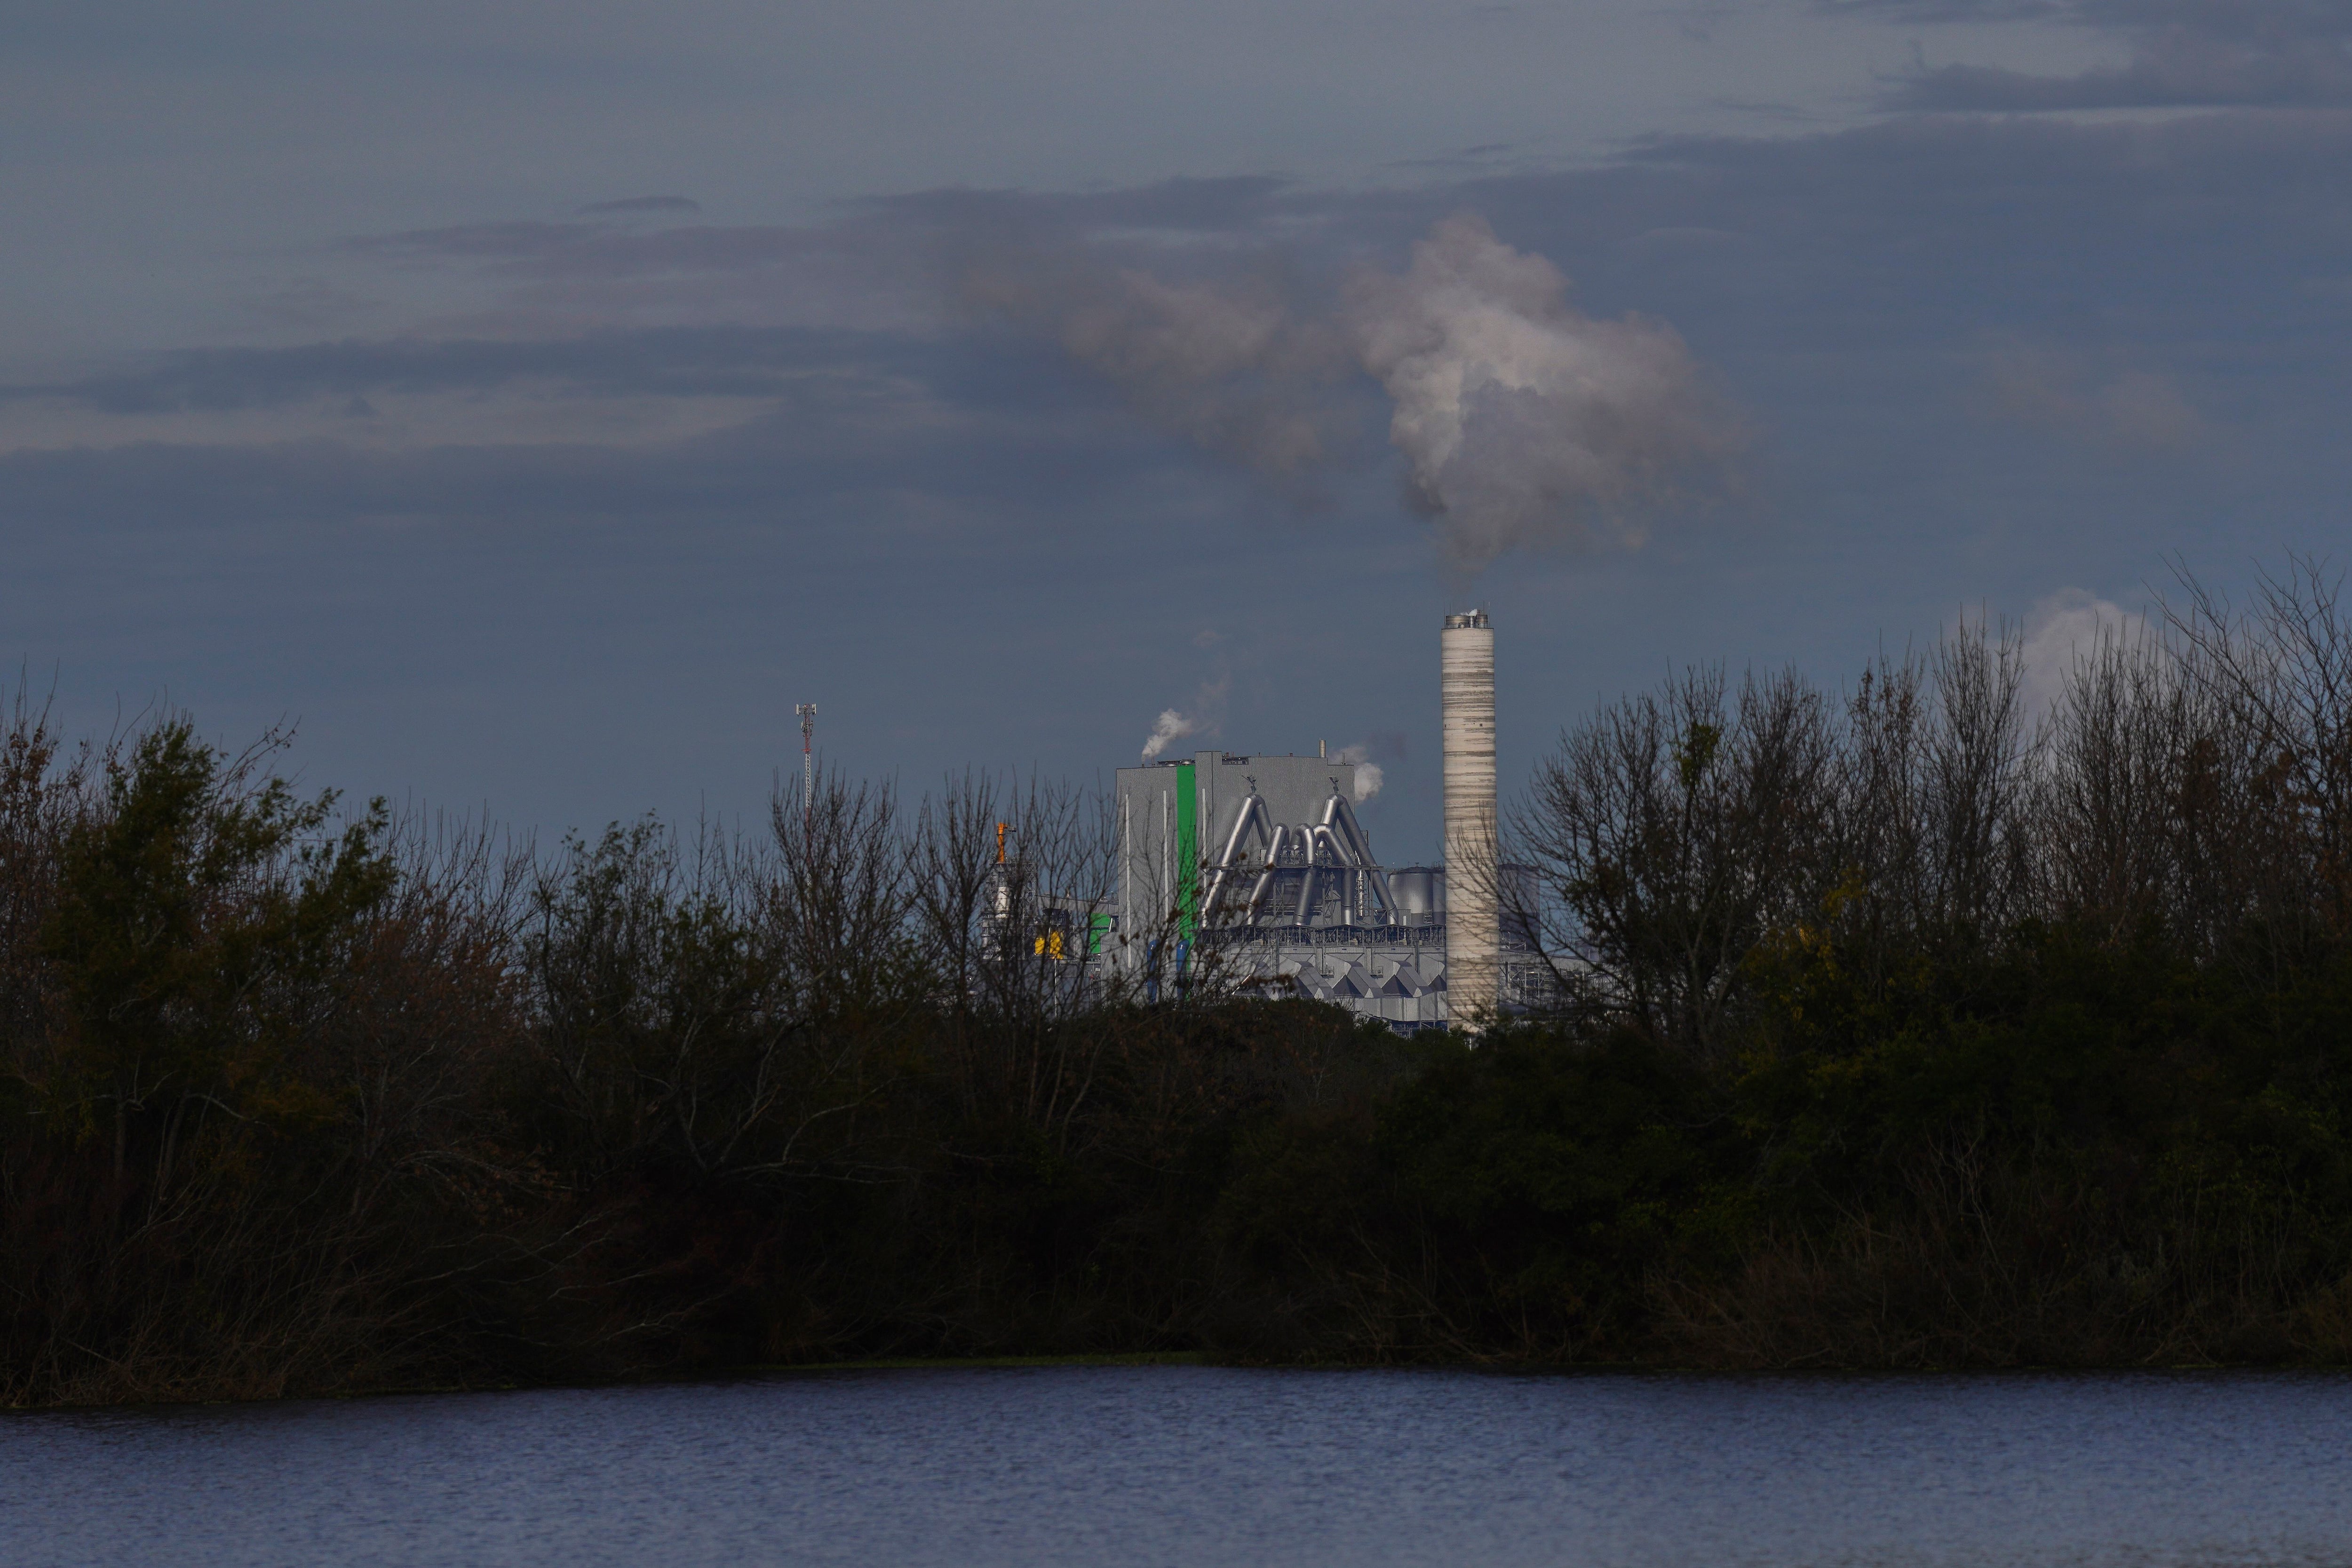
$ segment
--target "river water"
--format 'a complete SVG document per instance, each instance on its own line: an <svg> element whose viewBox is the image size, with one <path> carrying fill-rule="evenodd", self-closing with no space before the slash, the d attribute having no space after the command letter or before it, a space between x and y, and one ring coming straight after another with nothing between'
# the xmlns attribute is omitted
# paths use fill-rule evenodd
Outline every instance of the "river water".
<svg viewBox="0 0 2352 1568"><path fill-rule="evenodd" d="M1298 1371L1071 1366L812 1374L680 1385L0 1416L0 1563L15 1568L365 1564L562 1565L1180 1565L2118 1564L2352 1564L2352 1376L2241 1374L1843 1377L1513 1376L1437 1371Z"/></svg>

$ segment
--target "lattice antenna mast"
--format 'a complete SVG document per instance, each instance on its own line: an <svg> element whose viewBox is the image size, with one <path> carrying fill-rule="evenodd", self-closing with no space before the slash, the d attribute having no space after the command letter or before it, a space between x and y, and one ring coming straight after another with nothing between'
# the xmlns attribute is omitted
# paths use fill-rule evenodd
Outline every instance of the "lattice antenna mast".
<svg viewBox="0 0 2352 1568"><path fill-rule="evenodd" d="M817 708L815 704L799 704L795 706L803 743L803 826L804 850L813 841L814 770L813 758L813 734Z"/></svg>

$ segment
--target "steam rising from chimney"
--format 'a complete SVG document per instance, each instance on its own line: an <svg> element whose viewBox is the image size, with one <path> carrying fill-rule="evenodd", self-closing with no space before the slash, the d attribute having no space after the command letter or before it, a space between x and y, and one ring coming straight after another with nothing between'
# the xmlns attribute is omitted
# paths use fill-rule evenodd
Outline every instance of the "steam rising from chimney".
<svg viewBox="0 0 2352 1568"><path fill-rule="evenodd" d="M1612 322L1584 316L1566 304L1568 280L1550 262L1502 245L1482 218L1465 213L1445 220L1417 246L1403 276L1362 272L1349 284L1349 312L1361 361L1392 397L1391 442L1408 460L1414 500L1438 520L1442 547L1455 566L1475 571L1512 547L1641 542L1643 528L1630 508L1667 497L1681 473L1730 455L1740 433L1712 395L1682 340L1670 328L1633 316Z"/></svg>
<svg viewBox="0 0 2352 1568"><path fill-rule="evenodd" d="M1475 572L1514 547L1638 546L1645 513L1739 448L1745 433L1673 329L1635 316L1602 321L1567 304L1568 279L1549 261L1503 245L1482 218L1465 213L1443 221L1417 244L1402 275L1360 267L1343 279L1337 309L1305 307L1295 282L1271 270L1171 283L1139 268L1091 265L1084 253L1003 257L969 269L962 287L968 303L1052 337L1076 360L1119 386L1138 411L1205 447L1286 483L1339 462L1348 447L1346 406L1334 389L1352 372L1370 373L1391 398L1390 441L1405 460L1411 501L1434 523L1441 552L1457 570Z"/></svg>
<svg viewBox="0 0 2352 1568"><path fill-rule="evenodd" d="M961 284L965 303L1053 339L1073 360L1119 387L1138 412L1202 447L1280 480L1326 465L1333 457L1335 415L1317 393L1351 368L1339 324L1297 308L1286 277L1267 272L1171 282L1136 267L1108 267L1075 252L997 254L969 268Z"/></svg>
<svg viewBox="0 0 2352 1568"><path fill-rule="evenodd" d="M1369 760L1370 747L1364 745L1351 745L1341 749L1337 755L1337 760L1355 766L1352 791L1355 802L1360 804L1376 796L1384 785L1384 774L1381 766Z"/></svg>
<svg viewBox="0 0 2352 1568"><path fill-rule="evenodd" d="M1162 711L1141 748L1141 759L1146 762L1155 759L1173 741L1193 734L1200 727L1198 721L1172 708Z"/></svg>

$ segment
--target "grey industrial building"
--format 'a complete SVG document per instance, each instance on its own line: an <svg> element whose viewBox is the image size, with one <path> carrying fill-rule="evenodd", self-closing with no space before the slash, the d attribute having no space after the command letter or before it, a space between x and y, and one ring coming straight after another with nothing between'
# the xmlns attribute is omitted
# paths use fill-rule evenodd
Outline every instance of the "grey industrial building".
<svg viewBox="0 0 2352 1568"><path fill-rule="evenodd" d="M1294 996L1332 1003L1407 1030L1447 1022L1445 872L1437 866L1384 867L1353 809L1360 794L1358 765L1320 756L1202 752L1118 771L1117 783L1120 862L1118 907L1103 925L1097 959L1155 988L1199 980L1271 996ZM1540 989L1540 962L1512 921L1501 923L1503 1008L1524 1006Z"/></svg>
<svg viewBox="0 0 2352 1568"><path fill-rule="evenodd" d="M1476 610L1444 616L1439 642L1445 858L1458 872L1450 901L1444 867L1384 867L1354 810L1370 782L1360 764L1318 756L1202 752L1118 770L1118 872L1112 909L1071 907L1067 925L1086 922L1086 961L1106 980L1149 997L1192 986L1328 1001L1403 1030L1488 1019L1540 1004L1551 977L1528 923L1536 885L1528 871L1498 861L1494 637L1489 616Z"/></svg>

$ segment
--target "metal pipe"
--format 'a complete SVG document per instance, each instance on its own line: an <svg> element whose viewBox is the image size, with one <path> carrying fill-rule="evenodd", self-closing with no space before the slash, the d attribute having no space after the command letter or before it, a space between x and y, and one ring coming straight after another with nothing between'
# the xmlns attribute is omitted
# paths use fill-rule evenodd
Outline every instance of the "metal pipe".
<svg viewBox="0 0 2352 1568"><path fill-rule="evenodd" d="M1269 890L1276 873L1279 853L1286 841L1290 830L1286 825L1276 825L1272 829L1266 852L1266 866L1254 887L1245 910L1245 921L1254 924L1257 918L1260 905Z"/></svg>
<svg viewBox="0 0 2352 1568"><path fill-rule="evenodd" d="M1344 797L1337 790L1335 779L1335 791L1326 801L1321 822L1313 829L1310 842L1328 841L1333 847L1333 859L1342 869L1339 875L1343 890L1343 924L1352 925L1354 906L1360 902L1360 874L1354 868L1361 857L1339 830L1339 813L1345 810Z"/></svg>
<svg viewBox="0 0 2352 1568"><path fill-rule="evenodd" d="M1333 847L1333 859L1344 868L1346 857L1330 828L1331 804L1327 802L1324 823L1300 825L1297 831L1304 841L1307 858L1307 874L1302 883L1297 925L1301 928L1307 927L1315 907L1314 895L1326 863L1318 862L1316 852L1318 844L1328 843ZM1346 873L1341 870L1343 884Z"/></svg>
<svg viewBox="0 0 2352 1568"><path fill-rule="evenodd" d="M1314 859L1313 849L1318 843L1328 842L1335 846L1334 859L1344 867L1348 857L1338 853L1338 841L1331 827L1340 797L1334 779L1334 792L1326 801L1320 822L1315 825L1309 835L1310 862ZM1350 924L1349 908L1354 892L1351 873L1344 869L1339 872L1337 879L1341 890L1341 925Z"/></svg>
<svg viewBox="0 0 2352 1568"><path fill-rule="evenodd" d="M1262 818L1265 810L1263 800L1253 791L1244 800L1223 850L1221 854L1202 905L1202 917L1204 922L1216 907L1218 899L1233 869L1245 832L1252 822Z"/></svg>
<svg viewBox="0 0 2352 1568"><path fill-rule="evenodd" d="M1337 831L1327 822L1313 828L1310 842L1328 845L1332 864L1338 868L1341 882L1347 892L1343 898L1343 924L1354 925L1351 904L1354 894L1357 857Z"/></svg>
<svg viewBox="0 0 2352 1568"><path fill-rule="evenodd" d="M1394 925L1402 922L1383 868L1378 865L1371 853L1368 837L1345 798L1338 798L1340 820L1356 845L1365 867L1367 879L1383 911L1388 924Z"/></svg>

